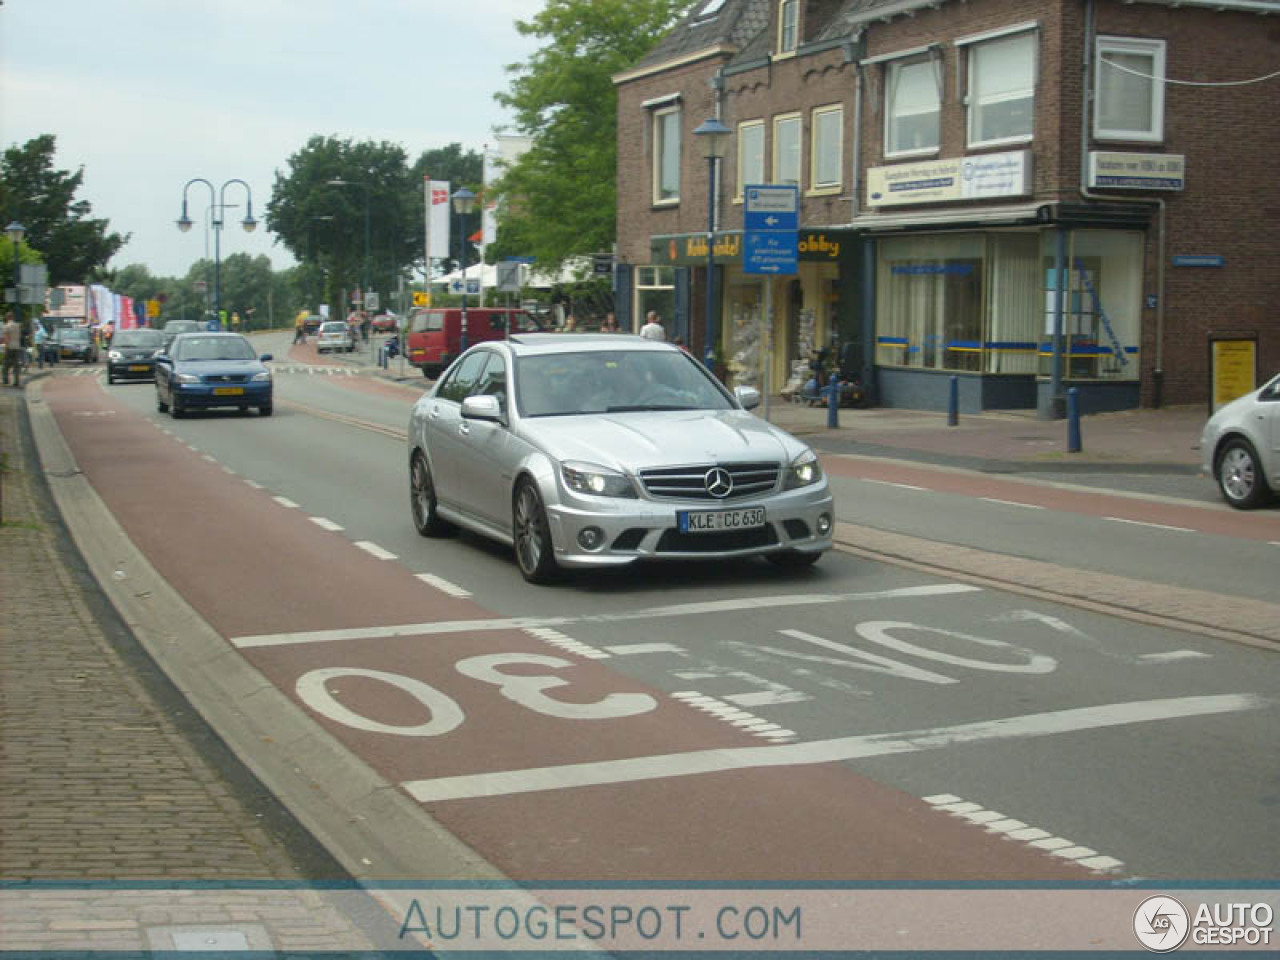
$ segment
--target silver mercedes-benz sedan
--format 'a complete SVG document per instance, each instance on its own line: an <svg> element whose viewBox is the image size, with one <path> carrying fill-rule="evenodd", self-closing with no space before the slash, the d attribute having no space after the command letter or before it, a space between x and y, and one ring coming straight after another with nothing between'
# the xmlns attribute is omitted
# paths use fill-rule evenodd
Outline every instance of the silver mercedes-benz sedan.
<svg viewBox="0 0 1280 960"><path fill-rule="evenodd" d="M648 559L715 559L761 555L782 566L808 566L833 545L833 497L814 451L794 437L747 412L760 402L758 390L741 386L731 394L694 359L676 346L625 335L524 334L477 345L459 358L415 405L408 430L412 520L422 536L440 536L460 526L513 546L521 574L535 584L554 580L563 568L617 566Z"/></svg>

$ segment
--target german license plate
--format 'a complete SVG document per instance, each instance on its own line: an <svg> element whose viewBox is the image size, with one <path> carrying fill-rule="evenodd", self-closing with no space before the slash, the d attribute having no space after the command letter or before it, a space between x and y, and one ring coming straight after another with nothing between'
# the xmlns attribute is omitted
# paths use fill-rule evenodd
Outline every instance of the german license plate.
<svg viewBox="0 0 1280 960"><path fill-rule="evenodd" d="M146 365L130 365L127 369L131 372L147 372L150 368Z"/></svg>
<svg viewBox="0 0 1280 960"><path fill-rule="evenodd" d="M718 532L761 527L765 524L765 509L761 507L750 507L731 510L713 511L677 511L677 521L680 532L685 533Z"/></svg>
<svg viewBox="0 0 1280 960"><path fill-rule="evenodd" d="M212 390L214 396L239 396L244 394L244 387L219 387Z"/></svg>

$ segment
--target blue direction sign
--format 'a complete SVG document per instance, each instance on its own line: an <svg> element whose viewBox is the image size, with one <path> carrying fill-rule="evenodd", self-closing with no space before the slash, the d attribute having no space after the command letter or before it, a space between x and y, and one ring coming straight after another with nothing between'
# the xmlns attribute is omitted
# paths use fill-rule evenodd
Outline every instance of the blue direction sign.
<svg viewBox="0 0 1280 960"><path fill-rule="evenodd" d="M744 227L743 272L750 274L792 275L798 273L798 188L794 186L760 185L745 187L744 192Z"/></svg>

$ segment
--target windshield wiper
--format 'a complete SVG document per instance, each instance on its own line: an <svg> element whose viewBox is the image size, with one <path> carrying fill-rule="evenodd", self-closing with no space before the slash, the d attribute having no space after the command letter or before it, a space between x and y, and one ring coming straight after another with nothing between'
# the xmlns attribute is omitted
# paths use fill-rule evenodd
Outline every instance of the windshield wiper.
<svg viewBox="0 0 1280 960"><path fill-rule="evenodd" d="M680 404L639 404L637 405L617 405L606 408L606 413L653 411L682 411L700 409L692 406Z"/></svg>

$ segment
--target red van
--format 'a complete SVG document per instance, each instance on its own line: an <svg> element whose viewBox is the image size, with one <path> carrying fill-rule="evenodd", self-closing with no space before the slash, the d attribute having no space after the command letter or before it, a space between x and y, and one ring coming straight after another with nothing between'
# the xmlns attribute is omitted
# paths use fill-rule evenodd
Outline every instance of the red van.
<svg viewBox="0 0 1280 960"><path fill-rule="evenodd" d="M462 308L415 308L407 319L405 356L410 364L420 368L426 377L436 379L462 351ZM543 329L535 317L523 310L504 308L467 308L467 347L486 341L504 339L508 332L536 332Z"/></svg>

